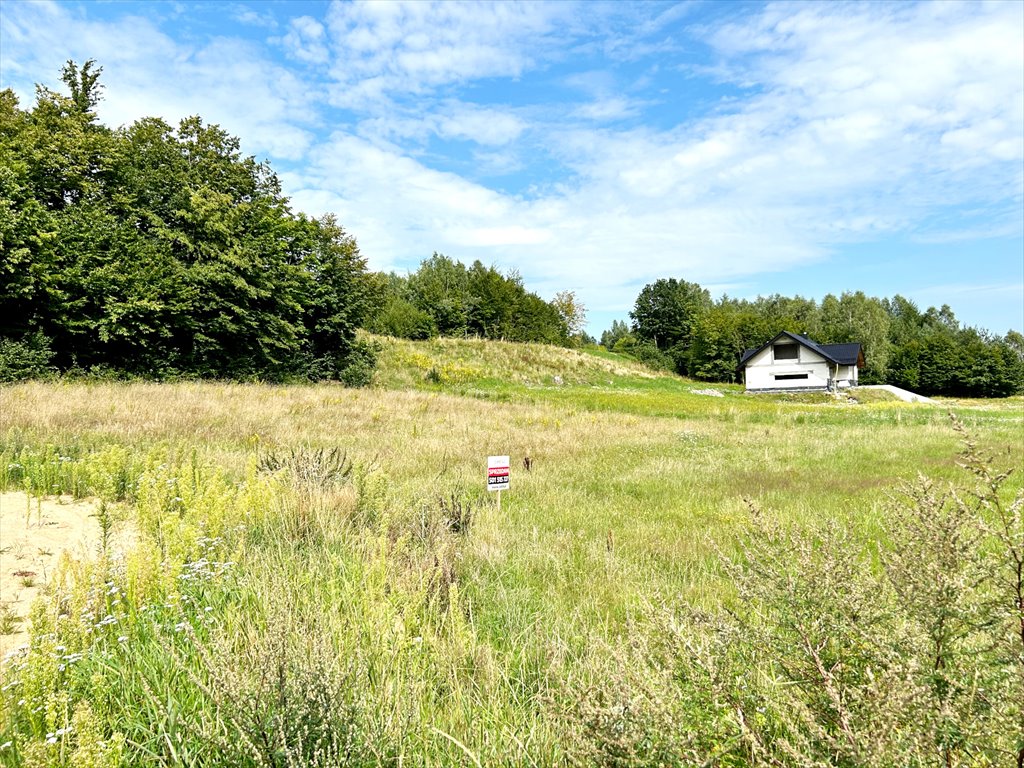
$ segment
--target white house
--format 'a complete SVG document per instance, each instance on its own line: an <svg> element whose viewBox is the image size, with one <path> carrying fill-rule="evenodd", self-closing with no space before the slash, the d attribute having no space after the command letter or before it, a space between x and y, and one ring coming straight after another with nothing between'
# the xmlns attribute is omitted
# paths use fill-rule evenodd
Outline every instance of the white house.
<svg viewBox="0 0 1024 768"><path fill-rule="evenodd" d="M745 351L740 360L747 391L778 391L782 390L827 391L858 385L858 367L865 364L860 343L819 344L803 336L783 331L761 347Z"/></svg>

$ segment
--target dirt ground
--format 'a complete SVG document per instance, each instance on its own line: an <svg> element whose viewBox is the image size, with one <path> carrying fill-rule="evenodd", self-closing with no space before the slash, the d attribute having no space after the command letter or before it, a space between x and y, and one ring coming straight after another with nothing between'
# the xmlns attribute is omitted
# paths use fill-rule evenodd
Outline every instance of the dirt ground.
<svg viewBox="0 0 1024 768"><path fill-rule="evenodd" d="M64 552L75 558L92 558L97 555L100 542L100 525L93 515L98 507L98 502L87 500L73 500L69 497L28 498L26 494L18 492L0 493L0 659L9 651L27 642L29 608L52 574ZM117 537L120 548L130 545L122 534Z"/></svg>

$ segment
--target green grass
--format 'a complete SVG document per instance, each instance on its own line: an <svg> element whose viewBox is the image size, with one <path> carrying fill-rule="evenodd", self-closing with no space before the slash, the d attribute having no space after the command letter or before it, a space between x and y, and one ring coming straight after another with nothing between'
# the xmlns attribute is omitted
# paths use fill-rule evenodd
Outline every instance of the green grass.
<svg viewBox="0 0 1024 768"><path fill-rule="evenodd" d="M239 728L244 716L218 726L217 687L252 693L261 681L238 676L225 661L233 651L292 666L297 685L317 673L302 658L336 657L343 666L330 673L360 691L360 701L333 702L329 711L356 724L365 764L472 764L468 754L486 764L565 760L547 701L599 645L629 637L633 619L653 603L683 603L715 610L734 596L718 562L750 527L750 504L770 510L786 527L801 528L832 519L846 521L867 546L876 536L892 490L923 472L941 480L956 477L959 440L949 425L952 411L1004 467L1024 464L1024 401L950 401L938 406L911 405L880 398L855 404L826 397L746 395L739 386L706 384L654 373L618 355L476 340L415 342L377 339L384 346L374 388L205 384L27 384L0 388L0 483L41 493L63 490L122 502L142 534L132 563L69 566L64 588L52 590L35 626L89 651L88 674L71 679L51 668L53 639L33 646L38 705L64 711L29 717L21 709L0 714L0 742L14 738L26 756L85 701L105 738L122 719L123 757L188 765L165 746L172 729L199 755L204 734L180 731L187 712L211 728ZM121 645L108 637L103 647L53 618L61 600L89 606L99 585L113 578L126 592L122 620L131 638L129 658L105 659ZM153 623L143 606L181 604L180 574L205 556L202 541L218 540L217 561L234 561L230 578L206 585L194 604ZM335 447L356 467L338 486L296 485L288 471L260 472L260 456L316 463ZM499 509L482 482L487 455L512 456L512 486ZM453 532L443 521L452 498L472 510L469 531ZM197 643L182 647L173 627L183 621L196 628ZM296 626L273 643L272 625L291 614ZM697 394L701 388L722 391L723 398ZM295 633L325 645L305 647ZM130 716L117 701L143 708ZM69 764L75 743L58 758ZM49 745L42 759L59 762Z"/></svg>

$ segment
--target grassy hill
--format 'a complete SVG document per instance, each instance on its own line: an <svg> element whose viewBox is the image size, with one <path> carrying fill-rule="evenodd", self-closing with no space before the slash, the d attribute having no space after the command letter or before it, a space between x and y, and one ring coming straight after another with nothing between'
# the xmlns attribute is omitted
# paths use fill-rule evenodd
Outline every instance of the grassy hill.
<svg viewBox="0 0 1024 768"><path fill-rule="evenodd" d="M202 764L212 743L239 764L258 764L264 738L299 764L336 764L341 753L359 756L352 764L639 765L684 714L702 720L710 711L662 665L667 642L682 642L672 623L698 609L715 615L744 595L727 562L747 558L763 514L784 532L841 525L853 562L890 546L892 493L923 472L941 482L964 477L956 462L963 440L949 425L953 412L983 452L1009 468L1024 464L1024 401L949 402L936 406L745 394L738 386L707 385L657 373L616 355L477 340L379 341L383 350L374 386L361 391L330 385L290 387L209 383L143 384L32 383L0 388L0 483L5 488L102 496L121 525L136 526L140 544L128 562L67 561L33 620L33 651L7 670L0 721L1 765L21 764L37 752L44 764L68 764L89 739L62 734L59 755L46 738L77 716L108 743L124 737L113 763ZM483 489L486 456L512 456L512 489L498 501ZM716 736L738 766L751 748L727 705ZM315 750L282 725L281 716L322 736ZM284 669L287 692L248 669ZM669 740L678 755L708 755L713 748ZM85 614L117 619L109 625L82 632ZM53 660L82 653L73 675ZM785 716L752 693L783 730ZM328 702L316 698L317 684L339 693ZM1001 491L1007 499L1021 484L1014 475Z"/></svg>
<svg viewBox="0 0 1024 768"><path fill-rule="evenodd" d="M494 387L501 384L516 384L528 386L555 386L556 376L565 384L582 385L611 385L617 382L674 378L669 375L655 372L627 357L595 348L576 350L539 344L528 344L478 339L437 338L422 342L370 336L382 349L376 383L386 388L418 387L425 383Z"/></svg>

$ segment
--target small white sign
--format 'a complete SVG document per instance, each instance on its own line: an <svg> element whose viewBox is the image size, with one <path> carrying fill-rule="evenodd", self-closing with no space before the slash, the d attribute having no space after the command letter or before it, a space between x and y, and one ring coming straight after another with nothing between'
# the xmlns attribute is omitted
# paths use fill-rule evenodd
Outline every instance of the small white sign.
<svg viewBox="0 0 1024 768"><path fill-rule="evenodd" d="M488 456L487 487L488 491L495 491L508 490L510 487L510 456Z"/></svg>

